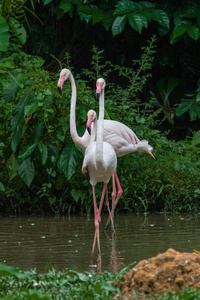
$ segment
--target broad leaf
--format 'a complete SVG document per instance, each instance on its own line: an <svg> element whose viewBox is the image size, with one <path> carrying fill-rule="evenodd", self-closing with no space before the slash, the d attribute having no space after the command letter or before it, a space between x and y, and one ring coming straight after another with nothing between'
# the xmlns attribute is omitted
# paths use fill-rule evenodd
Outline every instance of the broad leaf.
<svg viewBox="0 0 200 300"><path fill-rule="evenodd" d="M37 123L34 127L34 143L37 143L40 139L40 138L43 134L45 126L44 122L43 121L39 123Z"/></svg>
<svg viewBox="0 0 200 300"><path fill-rule="evenodd" d="M38 148L41 154L41 158L42 164L43 166L46 162L48 157L48 150L46 146L47 145L42 144L44 143L39 142L38 144Z"/></svg>
<svg viewBox="0 0 200 300"><path fill-rule="evenodd" d="M115 36L121 33L123 30L125 26L127 19L128 18L124 15L125 16L118 16L114 21L112 25L112 30L113 36Z"/></svg>
<svg viewBox="0 0 200 300"><path fill-rule="evenodd" d="M188 111L193 104L193 100L185 99L183 99L181 103L180 103L176 109L176 115L179 116L183 114Z"/></svg>
<svg viewBox="0 0 200 300"><path fill-rule="evenodd" d="M65 13L70 12L73 8L73 6L70 0L62 0L59 5L59 9L60 7L64 12Z"/></svg>
<svg viewBox="0 0 200 300"><path fill-rule="evenodd" d="M38 104L35 100L34 98L32 103L25 106L24 109L24 117L28 115L33 114L36 110L37 112L38 106Z"/></svg>
<svg viewBox="0 0 200 300"><path fill-rule="evenodd" d="M19 23L16 19L12 18L9 18L9 25L20 43L20 44L24 45L26 41L27 37L27 34L25 29L20 22Z"/></svg>
<svg viewBox="0 0 200 300"><path fill-rule="evenodd" d="M20 152L18 156L19 159L24 159L29 156L30 156L31 153L35 150L36 146L36 144L32 144L32 145L25 146Z"/></svg>
<svg viewBox="0 0 200 300"><path fill-rule="evenodd" d="M7 103L14 100L16 97L17 93L19 89L19 86L17 84L13 84L11 88L9 89L4 90L3 95L4 101Z"/></svg>
<svg viewBox="0 0 200 300"><path fill-rule="evenodd" d="M198 27L194 25L192 26L191 26L187 29L187 33L189 36L191 38L195 40L198 40L200 36L200 32L199 27Z"/></svg>
<svg viewBox="0 0 200 300"><path fill-rule="evenodd" d="M34 165L30 158L30 157L26 159L25 159L19 167L18 172L19 176L25 183L29 188L34 178L35 172Z"/></svg>
<svg viewBox="0 0 200 300"><path fill-rule="evenodd" d="M0 264L0 276L6 276L15 277L19 279L25 278L29 278L29 276L25 274L22 274L18 269L18 268L12 266L8 266L4 264Z"/></svg>
<svg viewBox="0 0 200 300"><path fill-rule="evenodd" d="M178 37L183 35L187 30L190 27L191 23L192 22L184 20L180 22L175 26L175 27L172 33L172 39L174 39Z"/></svg>
<svg viewBox="0 0 200 300"><path fill-rule="evenodd" d="M195 146L200 144L200 130L196 132L193 137L192 142L192 146Z"/></svg>
<svg viewBox="0 0 200 300"><path fill-rule="evenodd" d="M104 15L103 11L102 11L98 9L97 9L93 11L92 16L93 24L97 23L102 21L104 17Z"/></svg>
<svg viewBox="0 0 200 300"><path fill-rule="evenodd" d="M104 16L102 21L102 25L107 29L112 25L114 18L113 14L113 10L109 10L106 12L104 12Z"/></svg>
<svg viewBox="0 0 200 300"><path fill-rule="evenodd" d="M64 173L68 181L70 179L75 172L76 170L77 163L78 151L75 146L74 143L70 143L64 148L60 156L58 163L59 169L61 169Z"/></svg>
<svg viewBox="0 0 200 300"><path fill-rule="evenodd" d="M6 169L7 168L10 180L12 180L16 175L17 177L18 165L18 161L14 154L12 154L7 161L6 165Z"/></svg>
<svg viewBox="0 0 200 300"><path fill-rule="evenodd" d="M139 32L141 34L142 29L143 27L147 28L148 24L148 22L145 16L140 13L133 13L128 16L129 22L132 28Z"/></svg>
<svg viewBox="0 0 200 300"><path fill-rule="evenodd" d="M5 187L3 183L1 181L0 184L0 190L1 192L5 192Z"/></svg>
<svg viewBox="0 0 200 300"><path fill-rule="evenodd" d="M168 15L162 10L158 9L152 9L152 19L156 21L162 26L168 28L169 28L169 23L170 23Z"/></svg>
<svg viewBox="0 0 200 300"><path fill-rule="evenodd" d="M123 15L128 14L133 12L139 8L137 3L134 2L129 0L123 0L117 3L116 8L114 12L114 15Z"/></svg>
<svg viewBox="0 0 200 300"><path fill-rule="evenodd" d="M9 27L4 18L0 15L0 51L7 51L7 49L8 47L10 34L8 33L9 29Z"/></svg>
<svg viewBox="0 0 200 300"><path fill-rule="evenodd" d="M170 97L169 96L175 88L181 81L180 79L172 77L169 77L167 83L167 85L166 98Z"/></svg>

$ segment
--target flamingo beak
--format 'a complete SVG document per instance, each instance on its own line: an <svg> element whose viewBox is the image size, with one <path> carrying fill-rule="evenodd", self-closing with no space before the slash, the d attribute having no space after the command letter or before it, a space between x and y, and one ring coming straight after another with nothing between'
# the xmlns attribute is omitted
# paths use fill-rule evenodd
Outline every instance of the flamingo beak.
<svg viewBox="0 0 200 300"><path fill-rule="evenodd" d="M145 150L146 150L148 154L149 154L155 159L154 155L152 153L149 149L146 148Z"/></svg>
<svg viewBox="0 0 200 300"><path fill-rule="evenodd" d="M58 92L59 90L60 95L62 95L62 90L65 79L65 78L64 74L62 77L61 75L57 84Z"/></svg>
<svg viewBox="0 0 200 300"><path fill-rule="evenodd" d="M91 115L87 117L89 118L88 119L86 125L87 130L90 135L91 135L91 128L93 120L93 116Z"/></svg>
<svg viewBox="0 0 200 300"><path fill-rule="evenodd" d="M97 101L99 101L100 93L102 92L103 84L104 83L97 83L96 94Z"/></svg>
<svg viewBox="0 0 200 300"><path fill-rule="evenodd" d="M96 93L96 97L97 101L99 101L100 93Z"/></svg>

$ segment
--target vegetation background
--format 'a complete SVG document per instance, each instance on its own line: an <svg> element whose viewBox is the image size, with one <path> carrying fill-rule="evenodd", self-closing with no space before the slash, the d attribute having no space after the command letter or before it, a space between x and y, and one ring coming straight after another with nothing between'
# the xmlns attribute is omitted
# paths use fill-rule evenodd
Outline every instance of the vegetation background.
<svg viewBox="0 0 200 300"><path fill-rule="evenodd" d="M119 120L127 125L142 139L147 139L154 149L155 162L148 154L134 153L118 159L118 172L124 192L117 209L122 212L173 211L183 211L190 212L199 211L200 205L199 169L200 141L199 119L200 115L200 54L200 6L199 1L188 0L182 1L167 1L95 0L30 0L1 0L0 5L0 208L1 214L44 213L62 214L67 213L90 213L92 206L91 186L80 171L84 153L72 142L69 131L69 116L71 89L69 82L65 83L63 96L59 95L56 87L60 70L64 67L70 68L76 80L78 98L77 103L77 126L80 134L84 133L87 110L92 108L98 111L98 104L95 99L95 84L98 77L104 77L106 81L106 118Z"/></svg>

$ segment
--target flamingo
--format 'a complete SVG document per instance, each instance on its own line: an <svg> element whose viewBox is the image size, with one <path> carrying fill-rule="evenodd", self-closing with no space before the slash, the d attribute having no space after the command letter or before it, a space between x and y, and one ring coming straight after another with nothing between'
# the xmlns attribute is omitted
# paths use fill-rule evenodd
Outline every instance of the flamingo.
<svg viewBox="0 0 200 300"><path fill-rule="evenodd" d="M93 195L94 213L95 221L94 219L95 229L95 233L91 257L93 257L96 244L96 240L97 241L100 258L101 257L100 242L99 225L101 221L101 214L104 198L106 193L106 202L110 216L111 221L112 223L112 219L109 207L107 185L111 177L113 176L117 166L117 157L115 151L110 143L103 141L104 121L104 93L102 92L99 99L99 113L98 126L96 121L95 123L92 132L91 140L87 148L86 147L82 168L82 173L84 174L88 172L90 179L90 183L92 186ZM98 182L103 182L103 188L101 197L99 207L98 207L95 194L95 187ZM104 91L105 83L104 79L100 78L97 81L97 88L96 92L98 95L100 90ZM89 119L92 119L89 113ZM96 135L96 141L94 140Z"/></svg>
<svg viewBox="0 0 200 300"><path fill-rule="evenodd" d="M104 120L104 125L103 140L111 144L114 149L116 153L117 157L121 157L130 153L135 152L148 152L155 160L155 158L151 152L153 149L148 143L148 141L144 140L140 141L136 134L127 126L120 122L112 120ZM70 70L66 69L62 69L60 73L60 77L57 84L58 89L61 95L64 82L69 78L71 85L72 91L70 113L70 132L73 140L84 152L90 141L90 133L86 130L83 136L79 138L76 128L76 119L75 115L76 101L76 87L74 78ZM114 221L114 211L117 204L123 192L120 183L116 170L115 171L112 177L113 186L112 199L112 210L111 212L112 218ZM118 187L118 192L116 198L116 194L115 179ZM105 90L103 89L98 91L100 95ZM106 228L110 221L110 216L106 225L106 226Z"/></svg>
<svg viewBox="0 0 200 300"><path fill-rule="evenodd" d="M75 81L73 76L70 70L68 69L62 69L60 73L60 77L57 84L58 90L61 95L62 91L62 90L64 82L69 78L71 85L72 92L70 110L70 133L73 140L76 145L77 145L84 151L89 144L91 136L90 135L87 129L85 131L83 136L81 137L78 135L76 127L76 117L75 113L76 105L76 101L77 95Z"/></svg>

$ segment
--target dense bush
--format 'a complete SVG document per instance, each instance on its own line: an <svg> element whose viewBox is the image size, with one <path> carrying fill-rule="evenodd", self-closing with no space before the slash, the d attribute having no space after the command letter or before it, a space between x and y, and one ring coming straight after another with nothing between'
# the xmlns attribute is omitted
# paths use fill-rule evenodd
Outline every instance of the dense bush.
<svg viewBox="0 0 200 300"><path fill-rule="evenodd" d="M43 60L39 57L29 56L16 47L15 52L10 50L0 56L1 71L0 75L1 93L0 108L0 133L1 137L0 150L0 191L1 195L0 202L1 212L8 213L57 213L76 212L90 213L92 206L92 191L87 178L80 173L84 153L73 142L69 133L69 122L71 87L69 82L65 83L63 95L59 95L56 86L60 74L51 74L43 69ZM141 60L134 60L132 68L121 67L104 60L103 51L99 51L93 46L93 54L90 68L83 70L81 74L75 74L77 90L77 127L81 136L84 132L87 111L92 108L98 111L98 104L95 99L95 80L101 76L106 79L105 112L106 117L121 121L133 129L140 139L147 139L154 148L155 161L146 153L140 154L134 153L122 158L118 159L118 172L124 192L117 210L140 211L156 210L179 211L197 211L199 207L199 199L200 193L198 185L199 167L198 161L200 136L198 131L191 139L178 142L170 141L166 138L166 134L160 132L156 115L153 108L156 99L152 96L145 103L140 100L147 81L151 76L151 69L155 51L154 44L154 36L142 50ZM116 73L120 80L116 83L109 82L110 73ZM66 54L64 65L70 68L70 55ZM100 195L99 184L97 190ZM110 183L109 192L112 192Z"/></svg>

